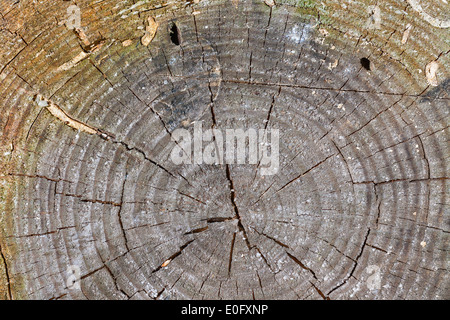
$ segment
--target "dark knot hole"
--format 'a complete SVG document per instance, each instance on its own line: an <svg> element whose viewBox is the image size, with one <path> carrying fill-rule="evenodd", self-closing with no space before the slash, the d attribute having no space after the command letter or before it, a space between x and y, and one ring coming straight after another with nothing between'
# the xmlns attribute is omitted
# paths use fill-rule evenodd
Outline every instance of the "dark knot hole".
<svg viewBox="0 0 450 320"><path fill-rule="evenodd" d="M176 24L174 23L172 23L170 27L169 32L171 40L172 43L178 46L179 45L181 44L181 36L180 31Z"/></svg>

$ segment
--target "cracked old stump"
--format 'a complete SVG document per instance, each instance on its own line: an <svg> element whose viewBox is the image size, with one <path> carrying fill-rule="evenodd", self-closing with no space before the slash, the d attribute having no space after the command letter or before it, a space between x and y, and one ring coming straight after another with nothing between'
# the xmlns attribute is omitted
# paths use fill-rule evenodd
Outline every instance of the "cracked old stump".
<svg viewBox="0 0 450 320"><path fill-rule="evenodd" d="M448 36L449 6L445 0L368 1L275 1L275 7L258 0L214 1L77 1L80 17L78 28L67 19L70 2L1 1L0 112L0 299L377 299L449 299L448 249L449 240L448 161L449 155ZM280 129L279 170L275 175L260 175L261 166L248 164L196 165L175 165L170 156L174 144L170 136L180 127L192 131L194 122L201 122L204 129ZM79 275L79 289L68 280Z"/></svg>

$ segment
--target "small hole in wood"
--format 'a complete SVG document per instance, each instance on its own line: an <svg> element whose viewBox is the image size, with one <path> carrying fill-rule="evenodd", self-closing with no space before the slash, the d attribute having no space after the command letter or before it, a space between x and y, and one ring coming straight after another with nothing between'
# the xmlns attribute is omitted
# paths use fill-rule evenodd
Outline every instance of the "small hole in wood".
<svg viewBox="0 0 450 320"><path fill-rule="evenodd" d="M371 63L369 59L365 58L362 58L361 57L360 62L362 66L363 67L367 70L370 71L371 69Z"/></svg>
<svg viewBox="0 0 450 320"><path fill-rule="evenodd" d="M172 23L169 30L170 37L173 44L177 45L177 46L181 44L181 35L179 30L176 24L174 23Z"/></svg>

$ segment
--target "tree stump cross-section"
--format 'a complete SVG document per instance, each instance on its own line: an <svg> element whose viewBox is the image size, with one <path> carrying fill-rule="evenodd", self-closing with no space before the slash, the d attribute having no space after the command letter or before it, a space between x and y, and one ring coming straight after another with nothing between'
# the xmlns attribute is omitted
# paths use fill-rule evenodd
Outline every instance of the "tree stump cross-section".
<svg viewBox="0 0 450 320"><path fill-rule="evenodd" d="M434 299L449 299L449 203L448 196L449 122L449 4L442 0L371 1L257 0L135 1L99 0L63 1L0 0L0 249L0 299ZM172 155L179 142L173 137L181 128L192 134L200 123L203 129L226 133L226 129L264 131L279 130L279 161L275 174L261 174L264 163L174 163Z"/></svg>

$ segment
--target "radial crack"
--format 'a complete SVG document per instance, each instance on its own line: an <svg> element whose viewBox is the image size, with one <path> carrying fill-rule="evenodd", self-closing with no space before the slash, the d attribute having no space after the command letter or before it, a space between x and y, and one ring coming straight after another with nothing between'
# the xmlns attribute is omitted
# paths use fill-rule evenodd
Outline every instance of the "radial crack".
<svg viewBox="0 0 450 320"><path fill-rule="evenodd" d="M226 176L229 182L230 194L230 198L235 214L235 218L238 219L238 226L239 230L243 233L244 239L249 250L253 247L251 246L248 238L247 233L242 223L241 218L238 207L236 203L235 194L235 190L228 163L225 167L226 169Z"/></svg>
<svg viewBox="0 0 450 320"><path fill-rule="evenodd" d="M11 283L9 271L8 266L3 250L2 246L0 244L0 255L3 262L3 266L5 271L5 275L7 283L7 289L8 299L11 300L12 300L12 296Z"/></svg>
<svg viewBox="0 0 450 320"><path fill-rule="evenodd" d="M364 241L361 247L360 251L357 256L354 260L354 263L352 268L348 276L338 285L329 291L327 295L329 295L336 290L342 286L347 283L347 282L352 276L358 264L358 261L359 259L362 255L365 247L367 243L368 237L370 233L371 229L369 227L364 240Z"/></svg>
<svg viewBox="0 0 450 320"><path fill-rule="evenodd" d="M323 160L318 163L302 173L293 179L291 180L282 187L275 192L277 193L281 191L287 187L289 185L302 177L325 162L330 158L336 155L334 154L327 157Z"/></svg>
<svg viewBox="0 0 450 320"><path fill-rule="evenodd" d="M285 251L289 258L290 258L297 264L302 268L308 271L312 274L313 278L317 280L317 278L315 272L310 268L305 265L297 258L291 254L289 252Z"/></svg>
<svg viewBox="0 0 450 320"><path fill-rule="evenodd" d="M124 201L123 202L124 199L125 187L128 176L128 172L125 172L125 176L124 181L122 185L122 189L120 203L120 207L118 211L118 218L121 230L124 238L125 246L128 252L129 251L130 251L128 243L128 240L126 232L123 224L122 217L122 212Z"/></svg>
<svg viewBox="0 0 450 320"><path fill-rule="evenodd" d="M233 256L234 247L235 243L236 233L233 233L233 237L231 243L229 259L228 268L228 276L230 276L231 272L231 271Z"/></svg>
<svg viewBox="0 0 450 320"><path fill-rule="evenodd" d="M171 262L177 257L182 254L183 250L187 248L195 239L194 239L187 242L179 248L179 250L164 261L164 263L152 271L152 274L157 272L168 265Z"/></svg>

